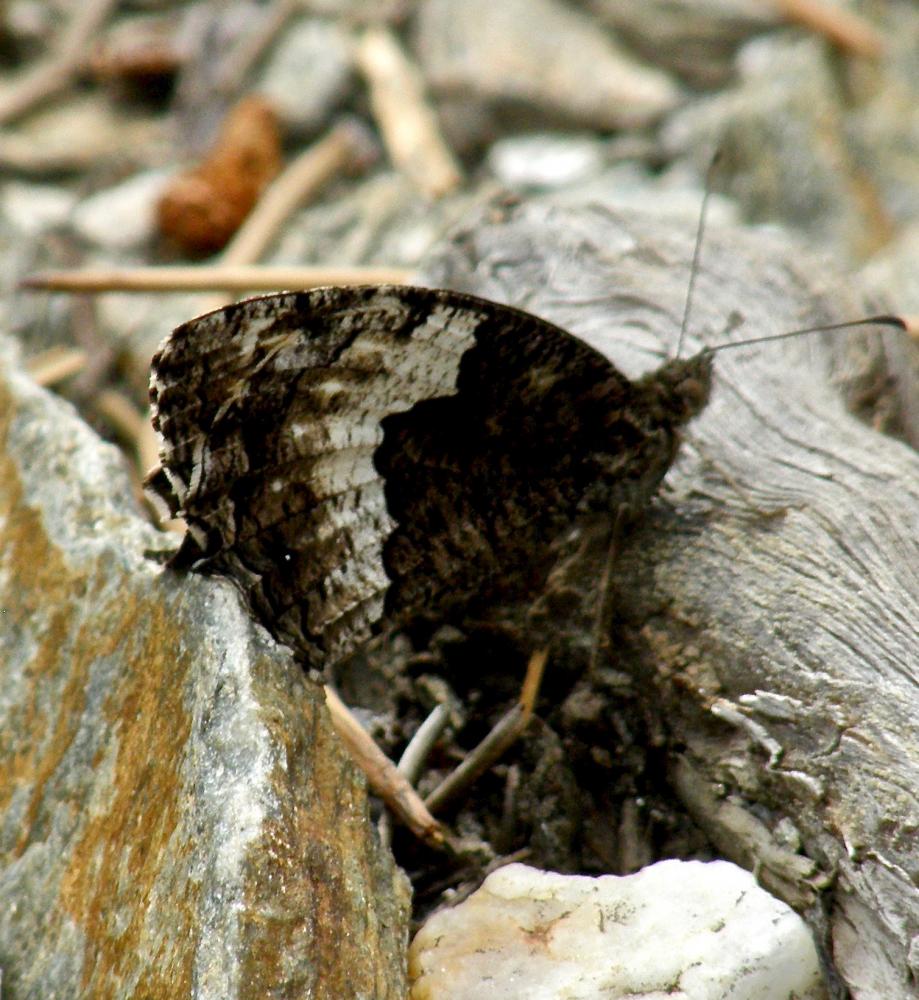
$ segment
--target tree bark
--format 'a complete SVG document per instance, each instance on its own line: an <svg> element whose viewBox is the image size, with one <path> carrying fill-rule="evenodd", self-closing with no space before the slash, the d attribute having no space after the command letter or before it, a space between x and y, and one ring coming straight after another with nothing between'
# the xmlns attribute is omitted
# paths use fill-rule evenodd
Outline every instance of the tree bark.
<svg viewBox="0 0 919 1000"><path fill-rule="evenodd" d="M919 631L919 457L907 446L873 430L846 411L840 349L855 340L880 358L886 333L873 328L834 336L819 334L717 354L714 395L706 411L692 424L663 496L624 542L614 571L615 647L622 666L640 678L649 705L668 731L673 792L725 856L756 871L764 885L809 917L839 978L836 995L884 999L919 996ZM461 231L426 271L425 280L523 307L589 340L632 378L675 354L692 253L692 226L590 207L564 208L532 203L498 209ZM685 353L726 342L877 313L851 285L829 276L783 236L724 229L705 239Z"/></svg>

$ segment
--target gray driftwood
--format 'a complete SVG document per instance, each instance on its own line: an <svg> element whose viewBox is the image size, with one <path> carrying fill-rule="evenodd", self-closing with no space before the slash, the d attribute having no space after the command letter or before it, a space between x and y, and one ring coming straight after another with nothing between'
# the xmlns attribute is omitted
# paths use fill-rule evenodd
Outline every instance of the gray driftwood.
<svg viewBox="0 0 919 1000"><path fill-rule="evenodd" d="M757 871L762 883L809 917L838 976L835 995L888 1000L916 996L919 955L919 459L910 448L871 429L847 413L833 338L819 335L745 348L719 354L712 402L691 428L663 498L624 543L614 577L618 660L638 677L669 736L673 791L725 856ZM497 212L468 228L429 266L425 279L522 306L585 337L632 377L656 366L675 351L693 239L685 226L591 209L561 209L532 204ZM709 235L704 248L687 352L703 346L855 317L874 310L851 286L831 278L775 234L723 230Z"/></svg>

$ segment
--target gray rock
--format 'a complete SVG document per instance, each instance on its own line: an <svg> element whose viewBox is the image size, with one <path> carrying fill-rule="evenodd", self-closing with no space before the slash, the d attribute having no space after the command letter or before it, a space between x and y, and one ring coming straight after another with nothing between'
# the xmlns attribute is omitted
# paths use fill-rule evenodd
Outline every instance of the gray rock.
<svg viewBox="0 0 919 1000"><path fill-rule="evenodd" d="M0 948L6 997L160 996L174 997L402 997L407 895L405 880L379 848L368 821L364 786L330 728L319 690L251 620L228 584L165 570L144 552L173 545L138 516L122 459L63 404L20 375L8 341L4 341L0 387L2 571L0 575L0 776Z"/></svg>
<svg viewBox="0 0 919 1000"><path fill-rule="evenodd" d="M12 181L5 184L0 195L0 216L22 237L35 238L66 223L76 202L76 196L64 188L48 184L36 184Z"/></svg>
<svg viewBox="0 0 919 1000"><path fill-rule="evenodd" d="M724 83L733 75L735 51L753 35L778 24L780 20L778 9L757 0L645 0L641 4L628 0L591 0L589 5L599 18L613 27L621 38L652 64L675 72L698 87L710 87Z"/></svg>
<svg viewBox="0 0 919 1000"><path fill-rule="evenodd" d="M256 91L271 101L288 133L295 136L310 135L322 127L347 94L352 80L352 62L350 40L339 23L311 18L304 18L286 27L254 85Z"/></svg>
<svg viewBox="0 0 919 1000"><path fill-rule="evenodd" d="M512 188L550 188L570 186L597 174L602 169L605 160L602 143L592 136L560 133L508 137L494 143L488 153L487 164L500 182Z"/></svg>
<svg viewBox="0 0 919 1000"><path fill-rule="evenodd" d="M83 239L100 247L118 252L131 250L138 251L146 249L156 236L156 206L173 171L153 170L134 175L114 187L101 190L82 200L75 210L71 221L74 231Z"/></svg>
<svg viewBox="0 0 919 1000"><path fill-rule="evenodd" d="M841 96L822 42L815 39L792 40L779 36L768 36L748 43L738 56L741 76L735 87L697 101L673 114L661 129L662 141L670 156L686 156L702 174L716 148L723 150L714 186L736 198L749 222L780 222L806 234L811 242L833 247L838 262L845 254L856 258L865 245L866 219L854 194L855 178L844 169L849 161Z"/></svg>
<svg viewBox="0 0 919 1000"><path fill-rule="evenodd" d="M144 164L156 161L170 150L171 137L162 118L139 116L99 99L97 94L79 94L37 111L13 127L0 129L0 167L24 172L34 177L107 165Z"/></svg>
<svg viewBox="0 0 919 1000"><path fill-rule="evenodd" d="M554 0L506 0L498 5L487 0L470 0L460 5L449 0L424 0L417 13L415 50L428 80L434 91L456 100L474 100L513 109L519 120L535 112L571 124L603 129L647 124L675 106L679 90L667 75L627 56L598 22Z"/></svg>
<svg viewBox="0 0 919 1000"><path fill-rule="evenodd" d="M886 47L879 81L877 72L850 72L847 79L848 97L846 132L850 140L857 169L866 179L877 203L875 211L884 217L879 221L892 229L919 219L919 73L917 69L916 50L919 43L919 9L914 5L898 5L888 12L891 22L885 35ZM882 243L890 234L882 231L877 242Z"/></svg>

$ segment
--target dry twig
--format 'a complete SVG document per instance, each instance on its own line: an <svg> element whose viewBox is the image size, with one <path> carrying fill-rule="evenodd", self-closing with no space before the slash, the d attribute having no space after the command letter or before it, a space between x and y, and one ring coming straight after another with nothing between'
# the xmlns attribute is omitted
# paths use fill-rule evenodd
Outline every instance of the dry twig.
<svg viewBox="0 0 919 1000"><path fill-rule="evenodd" d="M542 649L535 652L530 658L520 697L513 707L507 711L490 732L468 755L458 767L423 801L432 812L437 811L467 788L497 760L519 737L530 722L547 660L548 650Z"/></svg>
<svg viewBox="0 0 919 1000"><path fill-rule="evenodd" d="M425 760L448 724L451 712L446 704L438 704L420 726L407 745L398 763L398 769L408 781L415 782L419 776Z"/></svg>
<svg viewBox="0 0 919 1000"><path fill-rule="evenodd" d="M32 357L27 363L27 369L33 379L38 385L48 388L61 382L84 369L87 362L87 353L83 350L60 346L56 346Z"/></svg>
<svg viewBox="0 0 919 1000"><path fill-rule="evenodd" d="M73 15L56 48L46 59L31 68L0 95L0 124L5 124L23 115L64 89L75 74L84 64L90 41L116 5L117 0L86 0L73 6Z"/></svg>
<svg viewBox="0 0 919 1000"><path fill-rule="evenodd" d="M325 136L302 153L283 170L265 190L245 221L220 255L219 262L223 266L251 264L258 260L294 211L312 199L329 180L343 172L348 173L366 168L376 155L373 141L367 131L354 120L346 120L335 127Z"/></svg>
<svg viewBox="0 0 919 1000"><path fill-rule="evenodd" d="M787 20L797 23L824 36L834 44L853 54L875 59L881 56L884 48L882 38L871 24L857 14L822 0L771 0Z"/></svg>
<svg viewBox="0 0 919 1000"><path fill-rule="evenodd" d="M444 844L444 836L440 825L405 778L371 738L333 690L326 685L326 702L336 729L375 793L380 796L398 818L417 836L432 846L439 847Z"/></svg>
<svg viewBox="0 0 919 1000"><path fill-rule="evenodd" d="M95 407L98 413L105 418L117 434L126 441L130 441L139 454L145 427L149 424L146 416L138 411L132 402L123 394L107 388L95 397Z"/></svg>
<svg viewBox="0 0 919 1000"><path fill-rule="evenodd" d="M420 726L411 739L400 757L397 768L407 781L413 784L419 776L425 760L448 724L450 717L450 709L444 704L438 704ZM391 818L389 812L383 812L377 825L381 843L388 845L391 841Z"/></svg>
<svg viewBox="0 0 919 1000"><path fill-rule="evenodd" d="M373 113L392 161L427 196L438 197L455 189L462 181L461 171L440 132L435 112L426 101L421 75L401 47L393 34L384 28L371 28L363 35L357 46L357 61L368 82Z"/></svg>
<svg viewBox="0 0 919 1000"><path fill-rule="evenodd" d="M409 269L360 267L344 268L289 266L253 266L195 265L133 268L97 268L81 270L40 272L23 280L20 287L38 290L80 293L124 292L217 291L275 291L279 289L299 289L335 284L360 284L401 283L410 280L412 273Z"/></svg>

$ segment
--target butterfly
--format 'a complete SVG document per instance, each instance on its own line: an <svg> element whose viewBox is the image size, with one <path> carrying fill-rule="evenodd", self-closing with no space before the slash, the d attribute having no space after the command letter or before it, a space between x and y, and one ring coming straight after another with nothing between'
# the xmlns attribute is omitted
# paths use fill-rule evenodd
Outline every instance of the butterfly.
<svg viewBox="0 0 919 1000"><path fill-rule="evenodd" d="M706 406L712 384L712 352L671 360L639 380L629 381L599 352L576 336L527 312L459 292L411 286L333 286L251 298L179 325L153 357L150 392L153 424L161 441L160 466L147 479L148 492L172 515L184 518L188 530L171 564L226 575L240 587L256 617L309 667L325 668L349 656L381 626L419 616L446 616L458 608L537 592L552 566L552 543L582 513L604 511L626 520L640 515L676 457L682 427Z"/></svg>

